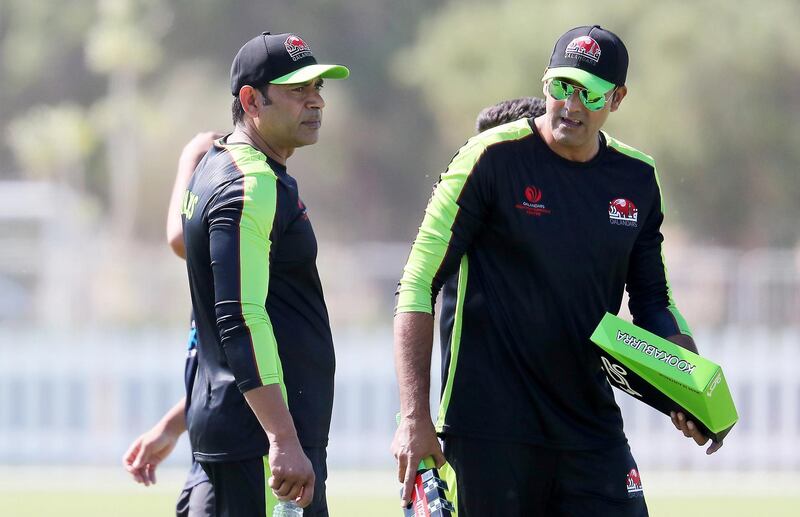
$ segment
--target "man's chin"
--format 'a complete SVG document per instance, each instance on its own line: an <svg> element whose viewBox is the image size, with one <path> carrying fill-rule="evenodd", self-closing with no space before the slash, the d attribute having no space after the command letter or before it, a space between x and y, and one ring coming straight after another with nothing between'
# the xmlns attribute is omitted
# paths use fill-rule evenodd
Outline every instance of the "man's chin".
<svg viewBox="0 0 800 517"><path fill-rule="evenodd" d="M298 138L296 147L301 147L315 144L319 140L319 136L318 132L314 132L314 134L305 135L300 138Z"/></svg>
<svg viewBox="0 0 800 517"><path fill-rule="evenodd" d="M553 139L559 144L566 147L580 147L583 143L582 135L576 134L577 132L573 130L564 131L560 126L553 131Z"/></svg>

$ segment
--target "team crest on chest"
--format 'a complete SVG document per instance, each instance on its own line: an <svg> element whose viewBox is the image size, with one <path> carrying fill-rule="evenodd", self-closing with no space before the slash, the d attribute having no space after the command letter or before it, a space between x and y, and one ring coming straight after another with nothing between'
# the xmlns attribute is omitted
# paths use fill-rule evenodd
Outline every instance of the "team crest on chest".
<svg viewBox="0 0 800 517"><path fill-rule="evenodd" d="M638 227L638 210L633 202L627 199L622 198L618 198L611 201L608 208L609 220L611 224L632 227Z"/></svg>
<svg viewBox="0 0 800 517"><path fill-rule="evenodd" d="M516 208L522 211L527 215L538 217L544 215L548 215L552 212L542 203L543 195L542 190L533 185L529 185L524 189L523 194L522 201L514 206Z"/></svg>

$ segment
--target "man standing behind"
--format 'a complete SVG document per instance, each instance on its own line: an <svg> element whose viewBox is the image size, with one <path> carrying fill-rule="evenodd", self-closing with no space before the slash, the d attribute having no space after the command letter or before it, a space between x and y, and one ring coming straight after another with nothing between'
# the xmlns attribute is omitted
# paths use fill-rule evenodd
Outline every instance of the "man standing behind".
<svg viewBox="0 0 800 517"><path fill-rule="evenodd" d="M529 96L501 101L493 105L483 108L479 113L476 119L476 131L479 133L495 127L499 125L525 118L535 118L544 114L546 110L545 101L543 98Z"/></svg>
<svg viewBox="0 0 800 517"><path fill-rule="evenodd" d="M167 458L174 448L180 436L186 429L185 415L187 398L190 399L197 368L196 350L197 338L193 317L184 369L186 395L164 414L162 418L152 428L135 439L123 456L123 465L136 482L149 486L156 483L156 471L159 464ZM184 147L180 156L169 204L166 227L167 241L174 253L185 260L181 211L182 199L188 183L195 168L216 139L222 137L222 133L204 132L196 134ZM214 515L214 500L213 491L207 476L194 458L176 506L176 517L202 517Z"/></svg>
<svg viewBox="0 0 800 517"><path fill-rule="evenodd" d="M317 64L309 46L298 35L264 33L248 41L235 56L231 69L233 133L216 141L199 165L188 186L182 206L187 264L193 308L198 332L198 370L188 416L190 438L195 457L207 473L215 490L217 516L271 515L277 500L293 500L306 509L304 515L327 516L324 483L326 476L326 452L333 397L334 353L326 307L316 266L316 239L294 178L287 174L286 162L297 148L317 142L324 104L320 94L323 78L344 79L350 74L344 66Z"/></svg>
<svg viewBox="0 0 800 517"><path fill-rule="evenodd" d="M627 50L618 36L595 25L571 29L558 40L544 76L545 115L502 125L475 136L456 154L433 193L400 282L395 322L395 353L401 400L401 422L392 445L407 503L419 459L432 455L439 466L447 459L457 477L458 515L549 516L554 515L647 516L638 470L624 435L621 415L589 337L605 312L617 313L626 287L635 324L696 351L687 325L673 302L661 254L663 207L653 159L600 131L610 112L616 111L626 94ZM434 301L444 283L442 311L443 385L438 421L432 425L428 403ZM699 444L709 441L682 415L673 416L676 427ZM624 222L615 210L629 204ZM444 455L440 448L436 433L444 438Z"/></svg>

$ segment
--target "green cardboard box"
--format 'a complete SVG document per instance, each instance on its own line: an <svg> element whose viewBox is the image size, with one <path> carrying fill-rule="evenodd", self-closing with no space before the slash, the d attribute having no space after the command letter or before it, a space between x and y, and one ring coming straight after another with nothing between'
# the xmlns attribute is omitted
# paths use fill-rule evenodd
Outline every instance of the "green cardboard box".
<svg viewBox="0 0 800 517"><path fill-rule="evenodd" d="M721 367L711 361L613 315L607 313L597 327L590 338L599 348L603 368L610 384L667 415L672 411L681 411L700 428L703 433L716 441L721 440L738 420L738 415Z"/></svg>

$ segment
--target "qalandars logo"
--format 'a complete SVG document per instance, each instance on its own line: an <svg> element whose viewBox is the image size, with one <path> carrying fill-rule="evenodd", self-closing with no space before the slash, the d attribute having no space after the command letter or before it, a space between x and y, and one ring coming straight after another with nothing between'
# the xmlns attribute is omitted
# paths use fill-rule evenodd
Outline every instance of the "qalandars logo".
<svg viewBox="0 0 800 517"><path fill-rule="evenodd" d="M293 61L296 61L304 57L309 56L312 54L310 47L300 38L292 34L288 36L284 43L286 49Z"/></svg>
<svg viewBox="0 0 800 517"><path fill-rule="evenodd" d="M309 219L307 212L307 208L302 201L298 196L298 208L300 212L301 217L304 221Z"/></svg>
<svg viewBox="0 0 800 517"><path fill-rule="evenodd" d="M515 208L521 210L528 215L535 216L549 215L552 212L543 204L541 202L543 195L542 191L538 187L530 185L525 188L524 195L525 200L515 205Z"/></svg>
<svg viewBox="0 0 800 517"><path fill-rule="evenodd" d="M643 497L643 489L641 479L637 469L633 468L628 472L626 481L627 487L627 492L629 497Z"/></svg>
<svg viewBox="0 0 800 517"><path fill-rule="evenodd" d="M633 227L637 227L638 223L638 210L632 201L622 198L618 198L610 201L608 211L611 224Z"/></svg>
<svg viewBox="0 0 800 517"><path fill-rule="evenodd" d="M574 39L566 46L565 57L572 57L578 59L582 57L594 62L594 63L598 63L600 58L601 52L600 46L594 39L589 36L582 36Z"/></svg>
<svg viewBox="0 0 800 517"><path fill-rule="evenodd" d="M525 196L529 203L538 203L541 199L542 195L541 190L534 186L528 186L525 190Z"/></svg>

